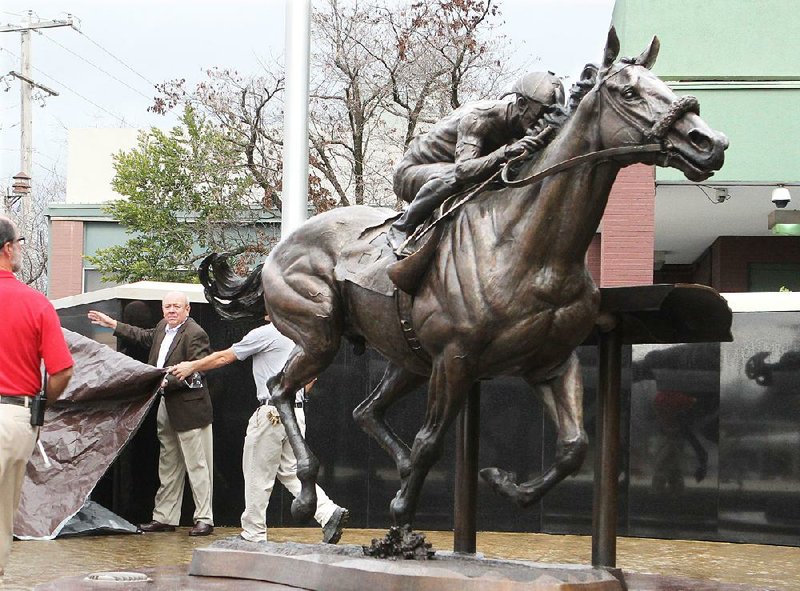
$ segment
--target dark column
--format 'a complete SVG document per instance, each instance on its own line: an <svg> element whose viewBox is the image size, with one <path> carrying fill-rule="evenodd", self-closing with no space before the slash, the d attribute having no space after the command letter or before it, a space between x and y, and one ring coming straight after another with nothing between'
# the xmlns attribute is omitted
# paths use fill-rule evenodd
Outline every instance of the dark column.
<svg viewBox="0 0 800 591"><path fill-rule="evenodd" d="M616 529L618 509L618 480L620 460L619 438L620 432L620 394L621 370L622 328L619 325L607 332L599 332L599 380L597 398L593 516L592 543L592 565L597 566L616 567Z"/></svg>
<svg viewBox="0 0 800 591"><path fill-rule="evenodd" d="M469 393L465 404L457 420L456 429L456 460L454 506L454 551L462 553L476 553L476 522L479 437L480 403L480 382L476 382Z"/></svg>

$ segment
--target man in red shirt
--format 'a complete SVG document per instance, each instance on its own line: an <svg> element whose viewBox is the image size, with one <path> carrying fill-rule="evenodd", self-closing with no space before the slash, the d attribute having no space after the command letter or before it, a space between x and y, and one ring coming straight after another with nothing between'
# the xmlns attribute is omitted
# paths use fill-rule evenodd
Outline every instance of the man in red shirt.
<svg viewBox="0 0 800 591"><path fill-rule="evenodd" d="M72 375L73 361L64 338L58 317L52 305L45 296L17 280L14 274L20 270L24 237L19 236L18 228L9 218L0 215L0 577L9 557L13 535L13 521L19 503L21 489L27 463L35 444L39 429L30 425L30 400L41 390L41 361L48 373L47 392L48 402L54 402L66 387Z"/></svg>

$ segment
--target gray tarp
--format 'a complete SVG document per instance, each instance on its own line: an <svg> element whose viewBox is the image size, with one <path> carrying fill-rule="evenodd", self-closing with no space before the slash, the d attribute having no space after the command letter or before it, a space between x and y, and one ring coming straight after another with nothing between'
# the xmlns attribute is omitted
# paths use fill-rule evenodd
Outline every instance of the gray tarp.
<svg viewBox="0 0 800 591"><path fill-rule="evenodd" d="M65 329L64 334L75 363L73 377L58 402L48 407L44 425L40 431L40 440L52 465L48 468L37 448L28 464L19 508L15 519L14 534L20 539L51 539L57 536L68 520L82 508L93 488L141 424L153 400L164 370L141 363L114 351L109 347Z"/></svg>
<svg viewBox="0 0 800 591"><path fill-rule="evenodd" d="M92 500L88 500L85 504L73 517L68 520L59 533L57 537L73 536L96 533L122 533L135 534L138 530L137 526L120 517Z"/></svg>

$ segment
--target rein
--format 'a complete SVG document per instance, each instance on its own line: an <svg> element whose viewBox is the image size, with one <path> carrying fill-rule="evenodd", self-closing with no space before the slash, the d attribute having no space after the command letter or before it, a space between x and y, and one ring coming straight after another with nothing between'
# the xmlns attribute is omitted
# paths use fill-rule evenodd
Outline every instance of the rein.
<svg viewBox="0 0 800 591"><path fill-rule="evenodd" d="M670 145L665 139L669 130L680 117L689 112L699 114L699 103L696 97L688 95L673 101L665 113L647 129L618 106L609 94L605 84L599 89L607 96L607 102L619 116L643 134L646 139L659 141L636 146L623 146L595 151L568 159L527 177L515 180L508 178L510 166L529 155L524 153L506 162L501 169L476 187L457 193L449 198L439 207L440 217L426 227L418 227L395 251L399 256L408 244L421 238L489 184L499 177L505 186L513 188L531 185L560 172L588 162L601 162L610 160L615 157L636 154L663 153L668 163L670 158ZM459 195L463 196L445 210L445 206Z"/></svg>
<svg viewBox="0 0 800 591"><path fill-rule="evenodd" d="M653 143L645 145L616 147L592 152L568 159L523 179L515 180L508 179L508 172L511 165L529 155L524 153L510 160L504 164L503 168L496 172L488 179L471 189L457 193L447 200L439 207L440 215L436 220L426 227L419 227L397 248L396 253L401 253L409 243L420 239L492 182L499 178L506 187L519 187L537 183L547 177L587 162L609 160L616 156L634 154L663 152L668 158L669 154L668 147L663 143ZM445 210L446 205L459 195L463 196Z"/></svg>
<svg viewBox="0 0 800 591"><path fill-rule="evenodd" d="M516 157L506 163L501 171L501 180L507 187L520 187L536 183L547 177L587 162L611 160L614 156L661 152L668 153L668 148L661 143L652 143L647 145L617 147L592 152L568 159L523 179L513 180L508 178L509 167L516 162L526 156L526 154Z"/></svg>
<svg viewBox="0 0 800 591"><path fill-rule="evenodd" d="M645 129L639 122L634 120L612 100L605 85L600 89L608 98L607 102L618 115L643 134L645 138L660 140L656 142L637 146L625 146L595 151L566 160L528 177L516 180L508 179L508 172L511 165L523 158L525 154L516 157L505 164L501 172L501 179L507 187L518 187L532 184L552 175L587 162L606 161L618 156L662 152L669 158L669 146L664 139L669 130L679 118L689 112L699 114L699 102L695 96L684 96L673 102L667 110L649 129Z"/></svg>

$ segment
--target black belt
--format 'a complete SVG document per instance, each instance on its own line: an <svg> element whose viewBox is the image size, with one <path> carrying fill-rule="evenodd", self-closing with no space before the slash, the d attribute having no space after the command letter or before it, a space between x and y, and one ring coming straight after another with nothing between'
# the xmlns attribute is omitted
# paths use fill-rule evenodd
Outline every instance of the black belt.
<svg viewBox="0 0 800 591"><path fill-rule="evenodd" d="M272 404L270 400L263 400L265 401L260 401L260 405L263 406L274 406L274 404ZM300 408L301 410L304 406L304 402L295 402L294 404L295 408Z"/></svg>
<svg viewBox="0 0 800 591"><path fill-rule="evenodd" d="M9 404L26 407L27 409L30 405L31 396L27 395L4 395L0 397L0 404Z"/></svg>

